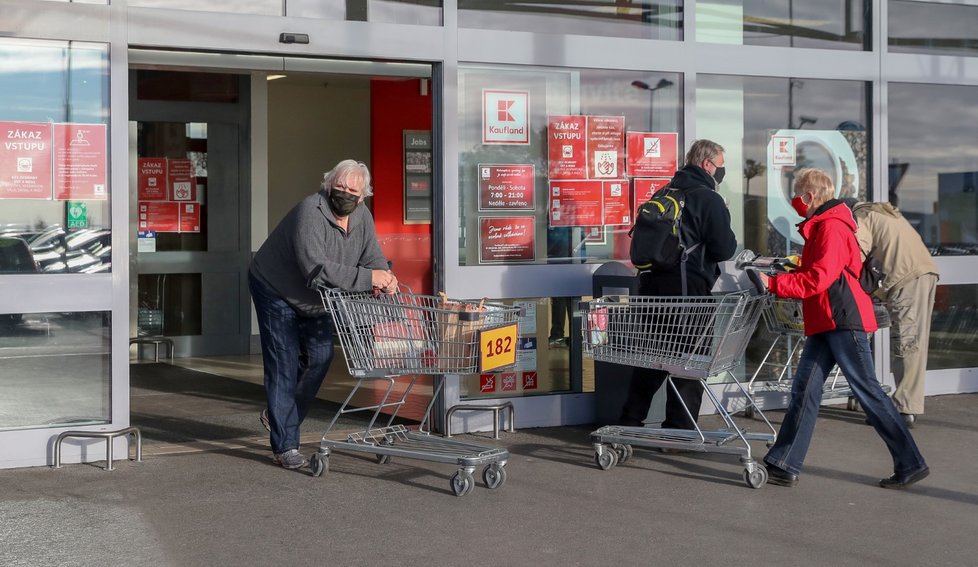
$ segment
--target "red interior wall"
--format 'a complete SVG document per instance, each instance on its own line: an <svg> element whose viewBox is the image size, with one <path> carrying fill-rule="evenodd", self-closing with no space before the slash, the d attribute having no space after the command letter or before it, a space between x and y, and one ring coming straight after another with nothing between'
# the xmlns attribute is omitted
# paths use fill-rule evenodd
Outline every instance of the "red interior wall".
<svg viewBox="0 0 978 567"><path fill-rule="evenodd" d="M408 284L415 293L433 294L433 278L431 224L407 224L403 222L404 192L403 130L432 130L432 100L430 94L421 95L421 79L400 80L371 80L371 159L374 191L373 212L381 245L386 257L394 262L394 272L400 282Z"/></svg>

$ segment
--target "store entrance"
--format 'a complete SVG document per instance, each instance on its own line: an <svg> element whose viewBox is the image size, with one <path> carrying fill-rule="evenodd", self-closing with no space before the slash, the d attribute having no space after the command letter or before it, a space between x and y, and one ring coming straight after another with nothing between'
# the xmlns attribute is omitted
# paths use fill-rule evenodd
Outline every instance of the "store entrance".
<svg viewBox="0 0 978 567"><path fill-rule="evenodd" d="M430 67L407 65L417 73L376 74L377 63L364 63L364 74L347 61L343 73L317 72L193 71L155 66L130 71L130 145L131 227L136 245L131 256L130 361L132 423L143 428L146 442L196 443L264 436L256 417L265 404L260 349L247 283L247 269L252 254L295 203L318 189L323 173L345 158L366 162L373 176L374 197L368 201L385 254L394 260L398 278L419 293L432 293L432 173ZM332 402L343 400L351 383L340 351L320 394L323 406L312 411L304 432L321 434Z"/></svg>

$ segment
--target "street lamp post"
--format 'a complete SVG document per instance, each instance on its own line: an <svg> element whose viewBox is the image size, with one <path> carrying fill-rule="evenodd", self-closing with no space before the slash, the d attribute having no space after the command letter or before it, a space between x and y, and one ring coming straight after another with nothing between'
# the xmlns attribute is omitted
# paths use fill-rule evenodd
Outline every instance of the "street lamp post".
<svg viewBox="0 0 978 567"><path fill-rule="evenodd" d="M655 86L650 86L649 84L639 80L632 81L630 85L638 89L648 91L650 98L650 105L649 130L650 132L654 131L653 121L654 111L654 97L655 91L672 86L674 83L670 80L662 77Z"/></svg>

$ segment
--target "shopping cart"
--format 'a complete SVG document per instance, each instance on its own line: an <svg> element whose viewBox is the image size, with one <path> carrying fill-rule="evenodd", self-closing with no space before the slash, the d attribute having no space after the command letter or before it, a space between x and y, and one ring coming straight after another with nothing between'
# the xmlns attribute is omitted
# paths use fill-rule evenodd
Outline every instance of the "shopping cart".
<svg viewBox="0 0 978 567"><path fill-rule="evenodd" d="M747 389L751 395L761 392L791 393L792 369L796 367L805 339L801 300L796 299L772 298L765 304L762 315L766 328L775 338L748 382ZM847 409L852 411L859 408L851 388L836 365L823 386L822 404L831 404L843 399L847 399ZM745 250L734 261L738 268L765 272L771 275L785 272L792 264L785 258L754 256L751 251ZM754 418L756 406L748 403L744 411L745 417ZM764 371L778 373L775 380L758 380ZM891 387L882 383L884 391L889 392ZM876 309L886 309L880 305L874 305Z"/></svg>
<svg viewBox="0 0 978 567"><path fill-rule="evenodd" d="M376 455L377 463L387 463L393 457L456 464L459 468L450 478L450 488L456 496L463 496L474 488L473 472L483 465L482 478L487 488L494 489L503 485L507 477L505 467L509 454L507 450L432 435L428 427L433 406L443 391L442 374L468 374L496 369L494 359L505 366L514 363L519 308L487 302L468 302L409 293L381 294L353 292L322 288L321 293L325 306L331 312L350 374L358 380L324 433L317 453L312 456L310 463L314 477L329 471L329 455L335 449ZM419 426L414 431L394 420L421 375L434 375L434 390ZM354 408L350 402L366 381L385 380L388 384L378 403ZM347 433L333 431L339 417L357 412L372 412L366 430ZM398 380L404 386L400 394L394 392ZM380 416L386 410L390 410L389 416Z"/></svg>
<svg viewBox="0 0 978 567"><path fill-rule="evenodd" d="M602 427L591 434L595 463L605 471L633 456L633 446L738 454L745 467L743 478L748 487L759 488L767 482L767 471L752 458L750 440L759 440L772 444L777 436L774 427L764 418L771 433L753 433L737 425L723 403L705 382L710 377L726 372L750 404L754 404L748 392L730 371L742 358L768 296L754 291L744 291L705 297L605 296L582 303L584 355L598 361L662 370L670 373L665 383L679 396L672 379L700 380L726 427L716 431L704 431L697 424L695 430L636 427L611 425ZM683 403L686 413L695 424L696 418Z"/></svg>

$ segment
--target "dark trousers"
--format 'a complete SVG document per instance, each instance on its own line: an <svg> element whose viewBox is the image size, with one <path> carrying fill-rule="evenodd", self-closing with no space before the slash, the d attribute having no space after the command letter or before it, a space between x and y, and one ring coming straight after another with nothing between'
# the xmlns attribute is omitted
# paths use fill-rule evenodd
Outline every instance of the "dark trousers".
<svg viewBox="0 0 978 567"><path fill-rule="evenodd" d="M263 357L264 379L267 397L271 447L275 454L299 448L300 426L321 386L334 355L331 316L327 314L319 317L302 317L274 291L249 273L249 285L258 320Z"/></svg>
<svg viewBox="0 0 978 567"><path fill-rule="evenodd" d="M697 379L674 378L672 381L678 393L671 388L666 389L666 415L661 428L678 429L695 429L695 418L699 415L703 394L703 383ZM627 398L622 410L620 424L628 426L642 426L650 408L653 397L666 381L668 372L636 367L633 371ZM677 296L682 295L681 275L677 273L657 274L643 274L640 278L639 294L645 296ZM687 289L687 296L709 296L712 284L692 274L688 274Z"/></svg>

